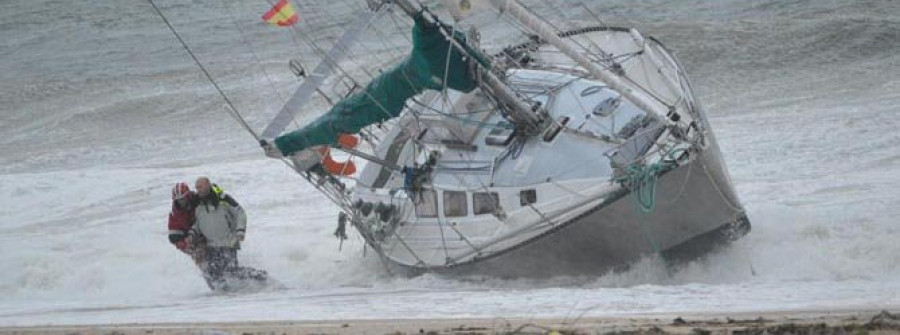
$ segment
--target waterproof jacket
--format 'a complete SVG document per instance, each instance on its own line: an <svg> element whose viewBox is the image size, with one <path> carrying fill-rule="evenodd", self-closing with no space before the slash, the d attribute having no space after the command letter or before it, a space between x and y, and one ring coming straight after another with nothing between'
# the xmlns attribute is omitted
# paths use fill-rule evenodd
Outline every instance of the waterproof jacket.
<svg viewBox="0 0 900 335"><path fill-rule="evenodd" d="M187 236L194 222L194 217L195 197L191 197L189 200L188 205L183 208L175 201L172 202L172 208L168 216L168 223L169 241L174 244L184 240Z"/></svg>
<svg viewBox="0 0 900 335"><path fill-rule="evenodd" d="M238 203L229 195L226 194L216 187L205 197L198 198L197 205L195 209L195 223L193 227L194 233L204 236L206 239L208 247L224 247L235 248L239 247L237 238L237 234L245 232L247 219L245 213Z"/></svg>

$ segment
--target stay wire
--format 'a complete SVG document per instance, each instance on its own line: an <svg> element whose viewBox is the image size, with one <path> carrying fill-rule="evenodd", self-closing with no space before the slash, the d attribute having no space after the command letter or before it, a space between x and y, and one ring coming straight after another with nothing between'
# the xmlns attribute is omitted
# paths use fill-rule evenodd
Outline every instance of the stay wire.
<svg viewBox="0 0 900 335"><path fill-rule="evenodd" d="M298 36L317 54L322 58L322 61L328 62L333 68L335 70L350 80L354 85L361 86L358 81L351 76L337 61L328 57L328 53L316 43L313 39L306 35L296 31L297 28L292 24L290 27L290 34L299 48ZM387 109L373 97L363 88L360 92L365 95L374 102L377 108L386 115L391 116ZM375 77L363 67L363 71L371 78ZM263 0L265 1L274 6L273 0ZM309 142L307 138L303 136L305 141ZM346 54L347 50L340 50Z"/></svg>
<svg viewBox="0 0 900 335"><path fill-rule="evenodd" d="M186 43L180 36L165 16L152 0L147 0L157 13L163 20L175 36L215 88L223 98L230 108L229 113L246 130L253 136L256 141L262 140L258 135L249 125L221 88L212 77ZM338 205L348 206L349 205L337 199L343 198L339 195L335 195L325 192L316 183L312 184L320 189L331 200ZM281 158L282 162L293 169L295 168L287 161Z"/></svg>
<svg viewBox="0 0 900 335"><path fill-rule="evenodd" d="M254 50L254 47L246 36L244 30L238 22L231 7L227 3L228 0L221 0L222 4L228 12L230 18L232 23L238 32L244 45L248 48L258 67L262 70L263 74L271 89L280 100L282 105L286 103L286 99L279 91L271 77L263 64L261 59ZM296 127L300 127L297 121L296 117L292 117L292 121Z"/></svg>
<svg viewBox="0 0 900 335"><path fill-rule="evenodd" d="M215 88L230 108L229 113L247 132L251 134L257 142L261 139L258 135L249 125L237 109L218 84L213 78L190 48L177 32L156 4L151 0L147 0L184 48L201 70L209 81Z"/></svg>

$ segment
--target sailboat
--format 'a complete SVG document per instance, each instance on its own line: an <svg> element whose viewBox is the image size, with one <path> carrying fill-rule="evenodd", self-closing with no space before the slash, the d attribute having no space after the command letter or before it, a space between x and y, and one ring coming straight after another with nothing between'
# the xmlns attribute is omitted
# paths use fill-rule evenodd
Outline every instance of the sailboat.
<svg viewBox="0 0 900 335"><path fill-rule="evenodd" d="M749 233L750 223L731 182L713 131L679 61L661 42L634 29L598 25L562 31L515 0L492 0L490 4L524 31L528 38L490 53L481 48L477 27L466 29L417 1L368 1L369 9L358 16L328 51L321 51L322 61L309 75L299 63L291 66L305 80L263 132L260 143L268 156L283 160L340 208L338 236L350 225L392 272L532 277L601 274L651 255L673 256L702 253ZM411 22L411 53L394 65L378 70L368 82L347 84L342 95L321 90L346 81L345 58L355 42L384 13L405 15ZM333 102L329 110L296 130L284 131L292 119L317 94ZM354 162L367 161L360 170Z"/></svg>

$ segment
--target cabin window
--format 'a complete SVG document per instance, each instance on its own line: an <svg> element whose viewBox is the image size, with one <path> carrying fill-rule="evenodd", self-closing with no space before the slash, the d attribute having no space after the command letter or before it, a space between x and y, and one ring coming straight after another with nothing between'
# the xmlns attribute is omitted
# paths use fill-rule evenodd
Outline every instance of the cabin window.
<svg viewBox="0 0 900 335"><path fill-rule="evenodd" d="M468 215L467 200L466 192L456 191L444 191L443 194L444 216L449 217L455 217L466 216Z"/></svg>
<svg viewBox="0 0 900 335"><path fill-rule="evenodd" d="M537 201L537 199L536 190L532 189L527 189L529 190L524 190L520 191L520 202L521 206L524 206L538 202Z"/></svg>
<svg viewBox="0 0 900 335"><path fill-rule="evenodd" d="M415 208L416 216L422 218L432 218L437 217L437 200L435 192L432 190L422 190L418 195L415 202Z"/></svg>
<svg viewBox="0 0 900 335"><path fill-rule="evenodd" d="M489 214L497 212L499 208L499 197L497 193L493 192L484 192L482 193L473 193L473 210L475 215L485 214Z"/></svg>

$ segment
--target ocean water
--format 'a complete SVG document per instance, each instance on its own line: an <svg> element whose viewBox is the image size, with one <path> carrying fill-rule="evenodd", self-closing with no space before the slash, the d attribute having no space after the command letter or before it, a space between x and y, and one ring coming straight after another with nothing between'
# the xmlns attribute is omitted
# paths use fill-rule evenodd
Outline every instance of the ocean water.
<svg viewBox="0 0 900 335"><path fill-rule="evenodd" d="M564 317L866 309L899 309L900 297L900 123L900 2L894 1L528 1L529 7L564 28L595 20L583 7L587 6L604 24L634 27L663 41L683 62L712 123L737 190L753 224L753 232L731 246L673 271L656 259L644 259L627 271L594 278L555 277L547 280L389 276L355 234L340 248L332 235L337 209L283 165L263 157L253 140L225 112L222 101L146 1L0 1L0 322L0 324L0 325L267 320L493 317ZM311 67L315 56L286 31L267 27L257 18L270 7L267 2L157 0L158 4L254 127L260 130L298 84L286 68L287 59L300 58ZM220 295L210 293L191 262L168 244L165 225L169 187L178 180L189 181L206 174L233 194L249 212L251 230L241 255L244 263L266 269L285 287L256 293ZM326 3L301 2L301 31L314 41L328 43L364 4L343 0ZM357 62L382 62L403 53L388 43L371 43ZM486 45L496 45L516 31L484 31ZM398 27L382 28L392 39ZM316 116L314 107L297 122ZM482 21L497 15L486 12Z"/></svg>

